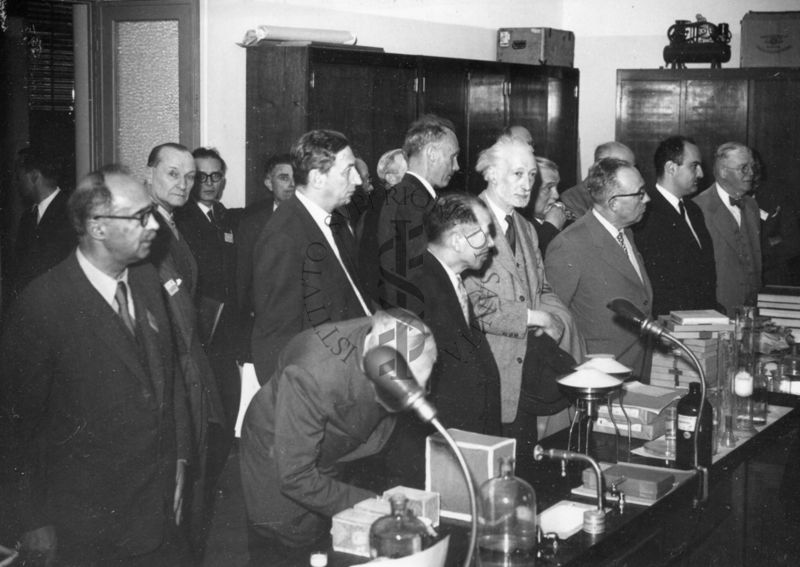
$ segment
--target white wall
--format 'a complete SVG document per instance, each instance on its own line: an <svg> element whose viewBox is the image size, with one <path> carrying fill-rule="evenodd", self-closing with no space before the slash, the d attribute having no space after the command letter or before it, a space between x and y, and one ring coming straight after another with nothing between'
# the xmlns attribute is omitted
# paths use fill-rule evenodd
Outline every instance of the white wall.
<svg viewBox="0 0 800 567"><path fill-rule="evenodd" d="M578 0L201 0L201 143L217 147L229 163L229 180L224 202L233 207L244 203L245 135L245 50L237 45L247 29L262 25L309 27L355 31L359 45L382 47L389 52L495 60L496 29L502 27L543 26L571 30L576 34L575 66L581 70L581 90L579 123L581 175L591 163L594 146L615 137L616 69L663 67L662 49L668 42L665 32L676 19L694 20L698 11L713 23L728 22L733 33L731 62L723 67L739 67L740 18L748 11L799 10L797 0Z"/></svg>
<svg viewBox="0 0 800 567"><path fill-rule="evenodd" d="M576 34L575 66L581 70L581 87L579 113L580 155L583 174L592 162L594 149L599 143L614 139L616 110L616 69L656 68L664 66L663 49L669 42L665 33L677 18L694 21L698 12L714 23L728 22L732 34L730 63L723 64L723 68L739 68L741 19L749 11L779 11L800 10L799 0L671 0L667 2L656 0L563 0L563 26ZM637 156L639 160L651 160L653 156ZM689 67L709 67L708 63Z"/></svg>

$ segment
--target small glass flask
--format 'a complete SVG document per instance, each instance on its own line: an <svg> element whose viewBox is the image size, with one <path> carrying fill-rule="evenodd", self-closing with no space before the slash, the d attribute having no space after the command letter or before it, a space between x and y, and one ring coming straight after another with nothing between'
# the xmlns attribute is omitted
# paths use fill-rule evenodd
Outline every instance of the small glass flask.
<svg viewBox="0 0 800 567"><path fill-rule="evenodd" d="M537 534L536 499L534 490L528 483L514 476L514 457L505 457L500 459L500 475L484 482L479 489L478 503L479 507L478 532L479 564L484 567L495 566L531 565L535 562Z"/></svg>
<svg viewBox="0 0 800 567"><path fill-rule="evenodd" d="M427 529L422 521L414 516L413 512L407 508L407 500L404 494L393 494L390 499L391 513L376 520L370 528L370 545L371 557L396 558L408 556L423 550L428 542L428 534Z"/></svg>
<svg viewBox="0 0 800 567"><path fill-rule="evenodd" d="M770 372L766 367L768 363L763 363L758 365L758 370L753 378L753 387L752 402L753 406L752 417L754 424L759 425L763 425L767 422L768 408L768 394L770 378Z"/></svg>

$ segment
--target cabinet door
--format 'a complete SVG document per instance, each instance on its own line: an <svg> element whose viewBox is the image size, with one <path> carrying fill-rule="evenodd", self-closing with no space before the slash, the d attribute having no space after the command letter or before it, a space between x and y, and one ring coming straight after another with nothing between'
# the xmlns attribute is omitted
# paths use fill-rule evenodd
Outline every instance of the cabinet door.
<svg viewBox="0 0 800 567"><path fill-rule="evenodd" d="M372 128L373 138L372 159L366 161L370 166L371 171L375 171L379 157L388 150L403 147L405 133L417 114L417 95L415 87L418 83L416 60L410 57L393 57L386 57L384 65L375 67L373 95L373 124Z"/></svg>
<svg viewBox="0 0 800 567"><path fill-rule="evenodd" d="M800 111L800 73L784 71L753 79L750 84L748 138L747 143L759 153L765 168L762 188L766 192L775 194L773 205L777 205L782 197L788 197L796 207L800 210L800 188L797 183L800 178Z"/></svg>
<svg viewBox="0 0 800 567"><path fill-rule="evenodd" d="M467 152L464 163L467 167L466 186L468 191L475 194L480 193L486 186L485 180L475 169L480 152L494 144L500 132L506 123L507 107L507 94L509 86L505 65L474 63L468 71L468 115Z"/></svg>
<svg viewBox="0 0 800 567"><path fill-rule="evenodd" d="M507 93L509 113L508 124L520 124L528 128L533 137L536 154L550 159L559 165L562 189L575 185L579 174L577 162L578 94L579 73L577 69L539 67L519 65L510 65L509 70L509 85Z"/></svg>
<svg viewBox="0 0 800 567"><path fill-rule="evenodd" d="M308 49L304 47L264 47L247 48L246 123L246 203L252 203L264 197L263 178L263 165L266 158L272 154L288 152L291 146L307 128L308 86Z"/></svg>
<svg viewBox="0 0 800 567"><path fill-rule="evenodd" d="M466 186L466 169L469 163L467 105L467 62L462 60L430 57L419 57L418 110L420 114L434 114L450 120L454 123L460 147L459 164L461 169L450 181L447 190L464 190Z"/></svg>
<svg viewBox="0 0 800 567"><path fill-rule="evenodd" d="M652 157L659 142L669 136L680 132L681 98L681 80L622 78L618 75L617 97L618 95L616 135L615 139L629 146L637 159L637 164L646 182L652 184L655 180L654 167L652 163Z"/></svg>

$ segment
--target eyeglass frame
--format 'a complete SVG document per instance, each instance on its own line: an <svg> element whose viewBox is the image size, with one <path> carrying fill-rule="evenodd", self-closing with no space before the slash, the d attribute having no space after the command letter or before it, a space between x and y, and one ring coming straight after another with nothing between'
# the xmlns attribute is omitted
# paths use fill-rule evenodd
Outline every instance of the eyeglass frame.
<svg viewBox="0 0 800 567"><path fill-rule="evenodd" d="M137 220L142 227L146 227L148 222L155 214L157 210L157 206L153 205L135 215L94 215L91 220L96 220L106 218L106 219L129 220Z"/></svg>
<svg viewBox="0 0 800 567"><path fill-rule="evenodd" d="M221 171L216 171L209 174L201 171L196 171L196 179L199 184L206 184L206 181L210 180L212 184L213 183L217 183L225 178L225 173Z"/></svg>
<svg viewBox="0 0 800 567"><path fill-rule="evenodd" d="M731 170L736 171L741 175L756 174L757 168L758 166L754 163L746 163L736 167L729 166L722 164L723 168Z"/></svg>
<svg viewBox="0 0 800 567"><path fill-rule="evenodd" d="M615 198L620 197L628 197L637 196L641 202L644 198L646 194L645 189L641 189L634 193L616 194L609 197L608 202Z"/></svg>

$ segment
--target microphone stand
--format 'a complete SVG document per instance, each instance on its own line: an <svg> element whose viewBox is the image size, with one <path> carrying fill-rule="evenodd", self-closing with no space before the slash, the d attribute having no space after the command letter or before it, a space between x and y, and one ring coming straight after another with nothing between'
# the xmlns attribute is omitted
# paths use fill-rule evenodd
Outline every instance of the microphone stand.
<svg viewBox="0 0 800 567"><path fill-rule="evenodd" d="M626 320L632 321L640 327L641 335L650 334L667 342L677 347L689 356L692 363L698 372L701 392L697 419L695 419L693 444L694 460L694 467L699 479L699 494L694 497L694 507L707 501L709 492L708 477L708 468L699 464L699 446L698 448L700 422L706 398L706 380L705 373L695 354L681 341L667 332L662 326L647 317L626 299L619 298L611 301L607 307Z"/></svg>

